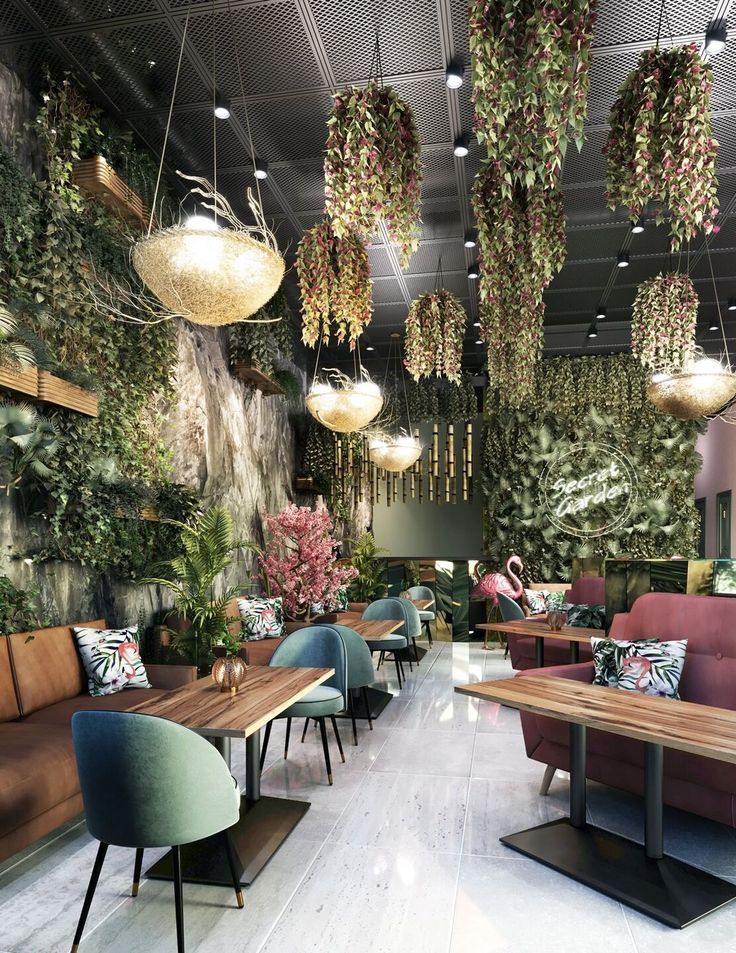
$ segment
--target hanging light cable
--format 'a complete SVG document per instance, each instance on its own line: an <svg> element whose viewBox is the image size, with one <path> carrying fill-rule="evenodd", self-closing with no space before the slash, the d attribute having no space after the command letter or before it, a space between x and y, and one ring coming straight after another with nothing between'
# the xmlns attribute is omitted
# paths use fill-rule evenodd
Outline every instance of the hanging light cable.
<svg viewBox="0 0 736 953"><path fill-rule="evenodd" d="M407 430L403 431L398 427L399 421L397 421L397 432L391 435L380 433L374 435L369 442L369 454L372 461L379 467L391 472L402 472L415 464L420 458L422 451L422 445L412 429L408 396L406 388L406 377L400 355L400 334L392 333L387 366L387 374L393 354L394 368L395 391L398 387L400 373L407 420Z"/></svg>

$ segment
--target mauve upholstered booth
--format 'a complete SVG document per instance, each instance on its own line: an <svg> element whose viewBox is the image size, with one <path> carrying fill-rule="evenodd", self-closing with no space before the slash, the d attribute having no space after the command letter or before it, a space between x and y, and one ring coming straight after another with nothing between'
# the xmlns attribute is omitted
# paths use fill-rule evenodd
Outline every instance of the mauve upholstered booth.
<svg viewBox="0 0 736 953"><path fill-rule="evenodd" d="M659 593L648 593L637 599L629 613L616 615L609 635L615 639L654 638L661 640L688 639L687 655L680 684L680 696L685 701L736 710L736 598ZM736 827L736 765L664 748L664 803ZM643 743L595 730L588 730L587 778L639 794L644 790ZM522 711L521 718L527 754L531 758L564 770L569 769L568 724ZM543 673L590 683L593 676L593 663L589 662L543 669Z"/></svg>
<svg viewBox="0 0 736 953"><path fill-rule="evenodd" d="M565 593L565 602L573 604L598 605L605 605L605 579L601 577L580 577ZM512 666L515 670L524 670L536 667L535 638L508 635L509 650ZM568 642L552 639L545 639L544 651L545 667L567 663L570 657L570 647ZM591 661L592 655L589 645L581 644L579 650L580 661ZM546 615L531 618L545 619Z"/></svg>

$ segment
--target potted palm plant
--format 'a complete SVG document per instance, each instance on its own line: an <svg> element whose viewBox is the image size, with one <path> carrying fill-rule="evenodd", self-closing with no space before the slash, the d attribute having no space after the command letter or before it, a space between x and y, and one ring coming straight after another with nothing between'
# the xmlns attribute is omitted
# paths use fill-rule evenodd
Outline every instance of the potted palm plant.
<svg viewBox="0 0 736 953"><path fill-rule="evenodd" d="M356 570L357 575L350 584L348 591L349 598L351 603L368 603L376 599L385 598L388 592L388 587L385 581L385 561L379 556L388 551L377 546L373 534L365 531L355 542L349 564Z"/></svg>
<svg viewBox="0 0 736 953"><path fill-rule="evenodd" d="M142 584L161 585L174 595L174 610L178 618L177 629L169 628L171 643L175 650L189 658L202 674L209 672L214 659L213 646L228 639L228 626L236 620L227 616L227 605L243 586L226 587L219 596L215 596L215 583L232 562L232 553L241 548L252 548L249 544L235 540L231 514L223 507L214 507L204 513L198 514L190 524L169 520L165 522L180 528L182 554L164 563L165 575L143 579Z"/></svg>

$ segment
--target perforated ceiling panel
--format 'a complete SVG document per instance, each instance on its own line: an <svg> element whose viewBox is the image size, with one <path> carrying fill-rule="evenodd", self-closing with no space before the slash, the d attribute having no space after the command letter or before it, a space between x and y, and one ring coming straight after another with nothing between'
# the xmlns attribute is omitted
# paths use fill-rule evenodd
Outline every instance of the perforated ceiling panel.
<svg viewBox="0 0 736 953"><path fill-rule="evenodd" d="M185 18L190 11L189 37L184 56L168 153L171 167L212 175L212 29L217 37L217 88L231 100L231 120L218 124L218 185L240 215L247 216L246 189L254 184L248 132L258 156L269 162L270 176L262 185L263 210L271 217L290 266L303 229L319 221L323 207L322 159L332 92L343 85L368 79L378 27L384 76L414 110L423 146L424 170L421 245L402 277L395 254L389 254L379 234L370 237L369 257L374 278L375 319L366 336L375 350L363 356L370 362L385 360L390 332L402 329L411 297L433 289L440 254L446 283L470 311L466 339L466 366L480 368L483 350L474 345L475 284L466 277L477 250L463 248L464 231L473 224L468 197L484 150L472 139L468 157L457 161L452 154L453 138L473 128L466 0L275 0L6 0L0 3L0 57L38 91L47 62L56 73L71 67L105 110L117 110L149 147L160 150ZM655 43L662 0L599 0L593 43L586 141L580 154L572 145L565 160L562 180L568 227L567 264L545 294L550 351L609 351L627 347L630 310L637 283L669 265L667 229L648 226L643 235L630 235L626 209L608 210L604 197L606 162L602 153L610 110L619 86L645 46ZM719 199L724 213L720 234L711 240L719 298L736 296L736 226L736 39L724 51L714 59L713 123L719 149ZM721 0L668 3L660 40L699 38L717 10L727 18L730 4ZM700 319L705 346L718 341L705 330L716 305L701 238L692 242L693 272L701 299ZM447 58L458 57L466 66L466 84L449 93L443 80ZM584 336L595 306L604 299L609 312L594 343ZM631 253L631 268L615 269L616 252L625 245ZM293 269L287 279L290 301L298 300ZM333 348L327 352L336 365L346 356Z"/></svg>

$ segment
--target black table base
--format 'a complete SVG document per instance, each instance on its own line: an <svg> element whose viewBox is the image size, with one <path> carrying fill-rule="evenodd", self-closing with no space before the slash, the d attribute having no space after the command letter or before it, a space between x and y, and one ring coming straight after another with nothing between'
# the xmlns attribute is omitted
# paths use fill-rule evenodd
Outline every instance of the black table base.
<svg viewBox="0 0 736 953"><path fill-rule="evenodd" d="M391 692L386 691L372 687L367 687L366 691L371 719L376 719L383 711L394 697ZM352 694L352 699L355 711L355 715L356 719L368 720L368 716L362 692L360 690ZM335 716L338 718L350 718L350 712L345 712Z"/></svg>
<svg viewBox="0 0 736 953"><path fill-rule="evenodd" d="M657 859L646 858L643 846L625 838L590 825L578 829L565 818L500 839L505 845L674 928L685 927L736 898L736 886L697 868L667 856Z"/></svg>
<svg viewBox="0 0 736 953"><path fill-rule="evenodd" d="M268 861L276 852L310 807L309 802L263 796L254 802L242 797L240 820L228 833L236 855L236 867L240 872L241 885L249 886ZM232 887L232 880L223 845L222 836L217 835L182 847L182 874L184 882ZM173 880L173 859L170 851L146 872L147 877L154 879Z"/></svg>

